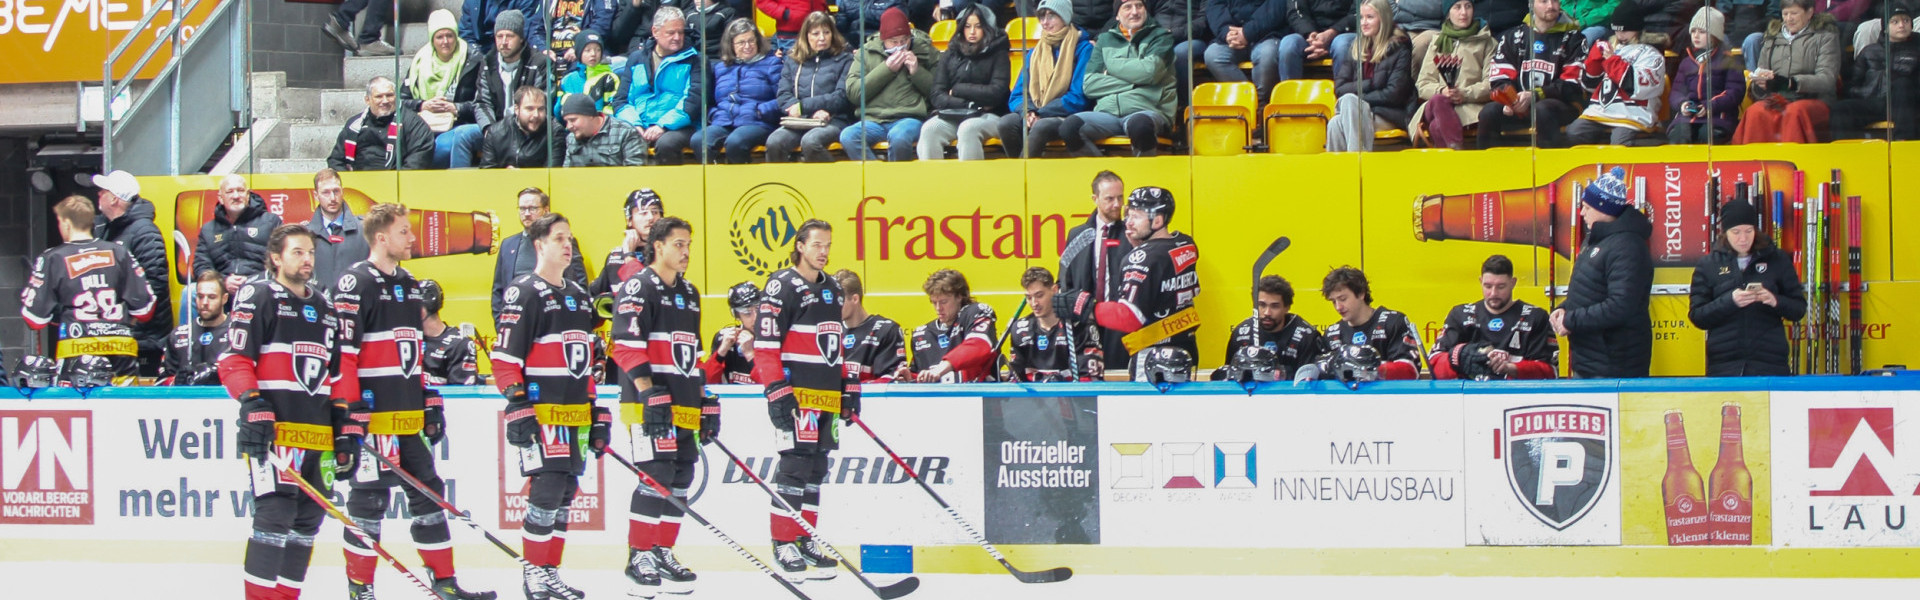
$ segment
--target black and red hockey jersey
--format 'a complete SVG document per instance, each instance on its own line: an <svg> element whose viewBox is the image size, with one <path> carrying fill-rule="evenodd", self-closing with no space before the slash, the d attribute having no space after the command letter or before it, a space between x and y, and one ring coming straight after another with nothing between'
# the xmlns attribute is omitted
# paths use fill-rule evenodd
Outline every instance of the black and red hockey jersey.
<svg viewBox="0 0 1920 600"><path fill-rule="evenodd" d="M416 279L403 267L396 267L392 274L382 273L371 261L363 260L347 268L333 285L331 297L340 321L340 381L333 386L333 397L344 405L364 400L372 413L367 433L377 435L414 435L422 429L426 405L439 399L426 397L423 371L424 335L422 328L424 304Z"/></svg>
<svg viewBox="0 0 1920 600"><path fill-rule="evenodd" d="M639 425L643 390L636 389L636 377L649 377L653 386L667 387L675 406L676 423L696 430L706 377L698 367L701 348L699 336L701 315L698 289L684 276L669 285L651 268L640 270L621 285L615 298L612 354L619 367L622 408L628 425ZM679 422L683 413L694 417L690 425Z"/></svg>
<svg viewBox="0 0 1920 600"><path fill-rule="evenodd" d="M1310 364L1328 350L1328 344L1317 328L1296 314L1290 314L1278 331L1272 332L1260 329L1257 318L1251 317L1233 328L1226 347L1225 362L1230 363L1241 348L1252 345L1261 345L1274 353L1277 367L1283 377L1289 377L1302 365Z"/></svg>
<svg viewBox="0 0 1920 600"><path fill-rule="evenodd" d="M1015 380L1026 382L1090 381L1102 376L1093 369L1093 363L1101 360L1103 354L1097 328L1089 321L1076 326L1058 320L1052 328L1043 327L1037 316L1030 315L1013 322L1008 333L1008 344L1011 355L1010 369Z"/></svg>
<svg viewBox="0 0 1920 600"><path fill-rule="evenodd" d="M1494 314L1487 310L1484 302L1474 302L1457 306L1448 312L1441 331L1432 348L1430 359L1436 378L1444 378L1442 371L1453 374L1449 355L1457 346L1465 344L1483 344L1493 349L1506 351L1517 363L1516 379L1553 379L1558 362L1558 341L1551 328L1548 311L1515 299L1504 313Z"/></svg>
<svg viewBox="0 0 1920 600"><path fill-rule="evenodd" d="M477 348L474 339L449 326L438 335L427 335L424 346L423 371L429 385L479 385L481 380L477 370Z"/></svg>
<svg viewBox="0 0 1920 600"><path fill-rule="evenodd" d="M173 378L173 385L217 385L219 381L217 367L220 355L227 347L226 333L229 321L224 321L219 325L212 327L202 326L196 318L174 329L170 336L164 359L164 373Z"/></svg>
<svg viewBox="0 0 1920 600"><path fill-rule="evenodd" d="M754 380L763 385L784 380L796 388L796 396L805 396L801 390L832 392L837 404L837 395L858 381L847 377L843 366L845 327L841 320L842 289L833 277L821 272L815 281L807 281L792 267L772 274L763 288L762 301L755 316ZM801 398L801 408L809 408L807 398Z"/></svg>
<svg viewBox="0 0 1920 600"><path fill-rule="evenodd" d="M1549 28L1548 33L1536 33L1526 24L1496 35L1494 52L1486 63L1486 80L1494 90L1510 88L1516 91L1533 91L1540 95L1540 99L1556 99L1577 106L1586 100L1588 89L1583 85L1584 61L1588 54L1588 42L1576 24L1564 22Z"/></svg>
<svg viewBox="0 0 1920 600"><path fill-rule="evenodd" d="M1099 303L1094 309L1099 326L1127 333L1138 331L1193 307L1200 288L1197 272L1198 251L1191 237L1175 231L1170 237L1150 239L1142 243L1127 255L1114 301ZM1196 336L1197 326L1190 326L1160 342L1185 349L1191 356L1198 357Z"/></svg>
<svg viewBox="0 0 1920 600"><path fill-rule="evenodd" d="M1356 326L1339 319L1326 330L1326 341L1329 348L1349 344L1368 345L1378 352L1382 363L1401 361L1409 362L1415 371L1421 368L1423 357L1423 346L1413 325L1405 314L1382 307L1377 307L1368 322Z"/></svg>
<svg viewBox="0 0 1920 600"><path fill-rule="evenodd" d="M497 323L497 336L491 360L495 385L503 391L512 386L526 384L527 398L534 403L539 423L547 426L583 427L592 424L591 410L596 397L592 373L595 312L590 297L578 283L567 280L556 286L533 272L518 278L502 292L502 310Z"/></svg>
<svg viewBox="0 0 1920 600"><path fill-rule="evenodd" d="M338 319L324 295L309 285L300 296L276 281L266 280L245 284L235 293L227 331L227 347L220 359L221 381L235 398L256 389L273 407L275 413L276 445L330 452L334 447L332 386L338 378Z"/></svg>
<svg viewBox="0 0 1920 600"><path fill-rule="evenodd" d="M737 343L723 355L717 354L723 339L729 336L737 336L744 331L744 325L725 327L715 333L708 348L713 349L700 365L710 384L754 384L752 377L753 362L749 355L752 350L751 336L745 344Z"/></svg>
<svg viewBox="0 0 1920 600"><path fill-rule="evenodd" d="M905 341L898 323L879 315L870 315L866 321L849 327L843 344L845 348L844 361L849 374L862 382L890 382L905 375L906 355Z"/></svg>
<svg viewBox="0 0 1920 600"><path fill-rule="evenodd" d="M131 333L135 321L144 322L153 315L156 300L139 265L121 244L95 239L87 239L60 244L40 254L36 259L21 295L21 314L28 325L36 330L58 322L56 357L63 359L86 355L132 357L138 354L137 344ZM116 366L133 364L132 358L116 359Z"/></svg>
<svg viewBox="0 0 1920 600"><path fill-rule="evenodd" d="M952 324L942 324L937 319L917 327L911 334L913 352L909 371L916 375L927 370L945 360L951 367L950 376L942 383L960 383L989 381L994 377L993 348L997 341L997 318L992 308L984 303L977 302L960 307Z"/></svg>

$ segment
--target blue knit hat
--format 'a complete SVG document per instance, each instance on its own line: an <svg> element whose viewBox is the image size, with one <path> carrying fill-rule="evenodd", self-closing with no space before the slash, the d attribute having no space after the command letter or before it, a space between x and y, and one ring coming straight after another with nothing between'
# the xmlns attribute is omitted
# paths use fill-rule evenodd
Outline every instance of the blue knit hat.
<svg viewBox="0 0 1920 600"><path fill-rule="evenodd" d="M1629 207L1626 191L1625 173L1623 168L1616 166L1589 184L1583 191L1581 198L1582 202L1607 215L1617 217Z"/></svg>

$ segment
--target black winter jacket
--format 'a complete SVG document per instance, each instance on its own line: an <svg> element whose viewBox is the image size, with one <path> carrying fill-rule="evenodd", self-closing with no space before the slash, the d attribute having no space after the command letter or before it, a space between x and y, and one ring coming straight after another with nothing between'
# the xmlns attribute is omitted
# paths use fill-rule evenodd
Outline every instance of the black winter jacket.
<svg viewBox="0 0 1920 600"><path fill-rule="evenodd" d="M1581 378L1614 378L1645 377L1650 374L1652 331L1649 304L1654 268L1647 245L1652 228L1646 216L1630 207L1614 221L1594 224L1575 262L1570 278L1568 296L1562 307L1566 312L1563 324L1569 331L1572 374Z"/></svg>
<svg viewBox="0 0 1920 600"><path fill-rule="evenodd" d="M798 62L790 56L785 60L778 96L779 106L783 112L798 102L802 117L811 117L816 110L826 110L831 116L831 124L844 127L852 122L852 116L855 109L844 91L847 76L852 63L852 52L858 49L849 47L849 51L836 54L814 54L805 63Z"/></svg>
<svg viewBox="0 0 1920 600"><path fill-rule="evenodd" d="M136 195L128 199L127 212L110 222L102 215L96 216L93 233L96 238L117 243L125 247L143 271L147 282L158 301L151 319L134 325L134 336L142 352L163 352L167 346L172 325L172 303L167 301L170 273L169 260L164 237L155 223L156 209L152 202Z"/></svg>
<svg viewBox="0 0 1920 600"><path fill-rule="evenodd" d="M195 274L207 270L213 270L224 276L239 275L251 277L263 273L269 236L272 230L282 224L280 217L266 210L264 200L257 194L250 193L249 203L237 218L229 215L225 206L216 206L213 219L200 227L193 255L193 270Z"/></svg>
<svg viewBox="0 0 1920 600"><path fill-rule="evenodd" d="M1116 15L1115 3L1105 0L1071 0L1073 15L1073 24L1077 27L1090 33L1095 37L1111 25Z"/></svg>
<svg viewBox="0 0 1920 600"><path fill-rule="evenodd" d="M327 159L328 167L340 171L420 170L432 168L435 134L416 112L402 109L384 118L373 116L370 110L361 112L346 123L337 138L334 151ZM396 121L398 125L397 136L390 134Z"/></svg>
<svg viewBox="0 0 1920 600"><path fill-rule="evenodd" d="M1211 0L1205 3L1205 17L1207 25L1213 30L1213 39L1224 42L1229 26L1241 27L1250 47L1270 37L1278 38L1290 33L1287 18L1291 4L1290 0Z"/></svg>
<svg viewBox="0 0 1920 600"><path fill-rule="evenodd" d="M540 132L530 133L523 131L515 119L494 122L483 130L480 168L545 168L558 166L561 161L548 159L565 155L566 143L564 128L560 123L549 120Z"/></svg>
<svg viewBox="0 0 1920 600"><path fill-rule="evenodd" d="M1797 322L1805 315L1807 308L1803 287L1794 271L1790 256L1774 248L1756 252L1745 270L1740 269L1734 252L1723 244L1698 263L1692 278L1689 319L1696 327L1706 330L1706 376L1783 376L1791 374L1788 362L1790 348L1782 320ZM1740 308L1732 298L1732 292L1758 282L1775 296L1777 307L1757 302Z"/></svg>
<svg viewBox="0 0 1920 600"><path fill-rule="evenodd" d="M1410 40L1403 36L1395 36L1380 62L1372 65L1370 74L1362 57L1356 56L1336 67L1336 97L1351 93L1357 94L1370 105L1374 114L1395 124L1397 128L1406 129L1413 107L1415 96ZM1368 76L1362 82L1362 74Z"/></svg>
<svg viewBox="0 0 1920 600"><path fill-rule="evenodd" d="M474 123L479 79L478 76L487 57L469 45L465 55L463 66L452 86L451 93L447 99L456 105L456 124ZM414 96L411 86L402 84L398 86L400 103L405 110L419 112L425 101L432 98L419 98Z"/></svg>
<svg viewBox="0 0 1920 600"><path fill-rule="evenodd" d="M1007 112L1010 90L1011 75L1008 54L1010 45L1004 33L997 29L989 29L986 36L978 46L967 44L964 39L954 39L936 65L933 89L930 100L933 110L981 108L990 114L1003 114Z"/></svg>
<svg viewBox="0 0 1920 600"><path fill-rule="evenodd" d="M476 91L474 110L475 122L483 127L495 121L512 119L514 103L512 96L514 89L525 86L531 86L552 92L550 73L552 68L544 53L523 48L522 59L508 85L502 85L499 59L497 52L488 54L482 58Z"/></svg>
<svg viewBox="0 0 1920 600"><path fill-rule="evenodd" d="M1342 0L1287 0L1286 5L1286 19L1293 32L1304 36L1329 29L1342 33L1355 32L1357 23L1356 10L1353 3Z"/></svg>
<svg viewBox="0 0 1920 600"><path fill-rule="evenodd" d="M1212 40L1212 31L1208 25L1204 0L1149 0L1150 10L1154 18L1161 26L1172 34L1176 43L1193 39L1205 42Z"/></svg>

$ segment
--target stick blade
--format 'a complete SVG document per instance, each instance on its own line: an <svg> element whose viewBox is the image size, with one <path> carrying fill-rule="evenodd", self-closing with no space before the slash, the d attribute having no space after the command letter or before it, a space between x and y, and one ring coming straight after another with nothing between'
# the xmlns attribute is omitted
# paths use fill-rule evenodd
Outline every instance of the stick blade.
<svg viewBox="0 0 1920 600"><path fill-rule="evenodd" d="M886 586L880 586L875 590L878 597L884 600L890 600L908 595L917 590L920 582L916 577L910 576L900 581Z"/></svg>
<svg viewBox="0 0 1920 600"><path fill-rule="evenodd" d="M1066 567L1059 567L1050 570L1033 572L1014 571L1014 575L1023 583L1050 583L1064 581L1072 577L1073 573L1071 569Z"/></svg>
<svg viewBox="0 0 1920 600"><path fill-rule="evenodd" d="M1274 240L1263 253L1263 255L1276 255L1286 250L1290 245L1290 238L1282 235Z"/></svg>

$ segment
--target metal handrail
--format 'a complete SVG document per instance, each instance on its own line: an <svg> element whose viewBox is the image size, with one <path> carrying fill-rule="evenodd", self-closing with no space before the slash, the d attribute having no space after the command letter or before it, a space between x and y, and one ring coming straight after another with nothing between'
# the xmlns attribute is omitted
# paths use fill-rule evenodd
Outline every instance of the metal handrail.
<svg viewBox="0 0 1920 600"><path fill-rule="evenodd" d="M169 62L181 61L183 41L178 35L186 15L199 6L200 0L190 0L183 8L178 0L156 3L146 12L125 38L107 56L103 65L102 159L104 167L110 170L112 166L114 117L112 107L114 99L129 88L143 69L163 44L171 43L173 51ZM170 6L173 8L170 22L163 29L155 42L149 45L128 71L129 75L116 85L114 81L114 66L135 41L162 9ZM129 106L138 104L130 101Z"/></svg>

